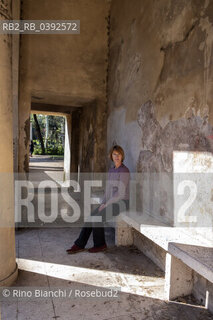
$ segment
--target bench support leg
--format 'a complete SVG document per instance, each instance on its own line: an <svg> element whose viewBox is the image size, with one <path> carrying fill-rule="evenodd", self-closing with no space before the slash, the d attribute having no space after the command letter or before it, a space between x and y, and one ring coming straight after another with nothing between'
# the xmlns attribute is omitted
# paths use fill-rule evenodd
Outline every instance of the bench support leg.
<svg viewBox="0 0 213 320"><path fill-rule="evenodd" d="M209 282L207 282L208 284L207 283L206 299L206 303L205 307L212 313L213 313L213 284Z"/></svg>
<svg viewBox="0 0 213 320"><path fill-rule="evenodd" d="M132 245L133 243L133 239L132 228L125 222L119 217L118 216L116 223L115 237L115 241L117 246L125 246Z"/></svg>
<svg viewBox="0 0 213 320"><path fill-rule="evenodd" d="M193 274L192 269L185 265L182 261L167 253L166 256L166 262L165 283L165 297L167 300L171 300L176 298L180 296L184 296L188 295L192 293L193 283Z"/></svg>

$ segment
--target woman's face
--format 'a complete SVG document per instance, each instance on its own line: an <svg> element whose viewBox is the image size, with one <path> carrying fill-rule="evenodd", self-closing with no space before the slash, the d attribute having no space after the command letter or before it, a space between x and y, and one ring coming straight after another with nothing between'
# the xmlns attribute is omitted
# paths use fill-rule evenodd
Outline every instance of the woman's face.
<svg viewBox="0 0 213 320"><path fill-rule="evenodd" d="M112 158L114 163L116 167L120 166L122 162L122 156L118 151L114 150L112 153Z"/></svg>

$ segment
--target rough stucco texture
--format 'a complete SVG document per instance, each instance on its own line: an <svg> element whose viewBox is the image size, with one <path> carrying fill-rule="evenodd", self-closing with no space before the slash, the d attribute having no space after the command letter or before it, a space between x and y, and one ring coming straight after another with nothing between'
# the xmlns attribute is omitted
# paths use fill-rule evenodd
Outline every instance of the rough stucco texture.
<svg viewBox="0 0 213 320"><path fill-rule="evenodd" d="M126 148L127 159L137 159L131 169L137 170L137 160L139 172L144 166L148 166L154 170L162 170L168 172L172 170L171 161L171 151L177 148L177 150L210 151L210 142L207 136L211 135L213 122L213 56L212 52L213 34L213 1L189 0L172 1L134 0L134 6L129 0L114 0L111 7L110 32L110 55L108 97L109 110L108 125L108 147L115 141ZM124 134L130 124L134 124L138 129L122 135L117 128L119 120L115 115L122 110L125 115L122 129ZM133 144L134 148L127 148ZM127 164L131 167L131 161Z"/></svg>
<svg viewBox="0 0 213 320"><path fill-rule="evenodd" d="M138 172L145 172L149 171L154 172L160 172L164 171L169 172L173 172L173 150L178 151L203 151L212 152L213 150L210 137L213 135L213 127L208 123L207 119L202 117L193 115L187 118L179 119L173 121L169 121L165 127L163 128L157 120L154 111L154 107L151 101L147 101L140 109L138 113L138 122L141 128L142 132L143 151L140 152L138 164Z"/></svg>

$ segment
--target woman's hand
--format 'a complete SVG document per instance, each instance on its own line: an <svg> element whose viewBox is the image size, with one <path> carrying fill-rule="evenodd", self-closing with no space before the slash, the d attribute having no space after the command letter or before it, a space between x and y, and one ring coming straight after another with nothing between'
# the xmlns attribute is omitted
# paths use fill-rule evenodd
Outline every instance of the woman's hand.
<svg viewBox="0 0 213 320"><path fill-rule="evenodd" d="M105 204L101 204L99 208L99 212L105 208L107 206Z"/></svg>

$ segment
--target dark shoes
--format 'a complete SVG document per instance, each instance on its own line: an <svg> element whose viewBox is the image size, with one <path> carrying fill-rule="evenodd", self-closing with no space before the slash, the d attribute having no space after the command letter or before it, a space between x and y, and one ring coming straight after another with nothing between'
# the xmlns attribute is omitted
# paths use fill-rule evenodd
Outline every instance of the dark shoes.
<svg viewBox="0 0 213 320"><path fill-rule="evenodd" d="M66 250L67 253L69 254L73 254L86 250L83 248L81 248L74 244L71 248Z"/></svg>
<svg viewBox="0 0 213 320"><path fill-rule="evenodd" d="M93 247L89 249L88 248L88 252L92 253L96 253L100 252L105 251L107 250L107 246L105 243L105 245L97 247ZM86 251L85 250L84 248L80 248L80 247L74 244L71 248L66 250L67 253L70 254L74 254L82 251Z"/></svg>
<svg viewBox="0 0 213 320"><path fill-rule="evenodd" d="M100 252L105 251L107 250L107 246L105 243L105 245L97 247L93 247L87 250L91 253L96 253Z"/></svg>

